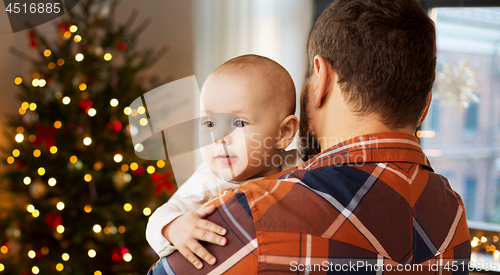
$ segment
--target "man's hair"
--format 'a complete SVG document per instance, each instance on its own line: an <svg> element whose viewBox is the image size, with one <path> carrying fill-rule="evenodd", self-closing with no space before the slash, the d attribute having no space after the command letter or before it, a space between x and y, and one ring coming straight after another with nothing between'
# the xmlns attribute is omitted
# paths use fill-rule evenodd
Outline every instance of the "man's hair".
<svg viewBox="0 0 500 275"><path fill-rule="evenodd" d="M295 86L292 77L285 68L275 61L269 58L263 56L252 54L246 54L230 59L221 65L212 72L214 74L233 74L240 73L248 76L252 71L262 75L261 76L258 81L267 81L274 94L270 95L269 100L273 101L274 105L282 110L286 113L286 116L294 114L296 109L296 95Z"/></svg>
<svg viewBox="0 0 500 275"><path fill-rule="evenodd" d="M435 77L436 55L436 37L434 23L416 0L337 0L324 11L316 22L308 41L308 51L309 65L307 77L312 74L314 58L317 54L331 63L339 77L339 84L345 99L350 105L353 111L362 114L378 113L386 125L395 128L403 128L409 125L416 127L425 108Z"/></svg>

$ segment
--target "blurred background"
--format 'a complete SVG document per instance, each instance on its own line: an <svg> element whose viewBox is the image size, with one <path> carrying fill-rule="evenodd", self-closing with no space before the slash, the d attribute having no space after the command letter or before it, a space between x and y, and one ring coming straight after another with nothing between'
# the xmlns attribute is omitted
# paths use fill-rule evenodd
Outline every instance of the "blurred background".
<svg viewBox="0 0 500 275"><path fill-rule="evenodd" d="M142 161L135 157L129 135L128 116L142 111L126 109L133 100L149 90L172 81L195 75L200 86L211 71L230 58L247 53L260 54L276 60L291 73L297 89L297 100L303 83L306 67L306 42L314 21L332 0L150 0L144 1L122 0L115 7L112 1L95 0L87 2L86 16L64 16L31 30L12 34L6 12L0 12L0 82L1 86L0 119L2 154L0 189L0 274L142 274L156 259L143 237L148 216L176 190L168 161ZM499 261L500 206L500 2L492 0L419 0L436 24L438 44L437 76L430 113L421 128L416 133L435 170L445 175L464 201L471 230L471 244L474 248L473 259L492 263ZM133 11L137 11L135 20L128 24ZM143 30L140 25L146 20L151 21Z"/></svg>

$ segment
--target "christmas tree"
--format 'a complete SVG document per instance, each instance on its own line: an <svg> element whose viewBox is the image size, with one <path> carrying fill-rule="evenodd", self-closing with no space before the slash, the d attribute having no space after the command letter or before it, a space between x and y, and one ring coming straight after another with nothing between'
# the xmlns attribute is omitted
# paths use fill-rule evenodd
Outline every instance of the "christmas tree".
<svg viewBox="0 0 500 275"><path fill-rule="evenodd" d="M128 124L128 116L134 116L146 110L127 108L130 103L153 87L140 73L154 63L166 50L136 50L137 37L148 24L147 20L134 29L135 11L123 25L116 25L113 21L117 1L89 0L80 2L78 6L54 23L59 32L56 37L50 39L41 35L34 29L29 31L29 46L40 55L35 59L14 49L12 51L33 64L29 77L18 76L13 82L21 88L18 97L20 101L19 113L12 116L5 132L10 143L2 146L6 168L2 180L13 198L11 209L1 211L0 237L0 274L145 274L157 257L147 244L144 234L148 216L174 192L175 182L168 161L144 161L135 156Z"/></svg>

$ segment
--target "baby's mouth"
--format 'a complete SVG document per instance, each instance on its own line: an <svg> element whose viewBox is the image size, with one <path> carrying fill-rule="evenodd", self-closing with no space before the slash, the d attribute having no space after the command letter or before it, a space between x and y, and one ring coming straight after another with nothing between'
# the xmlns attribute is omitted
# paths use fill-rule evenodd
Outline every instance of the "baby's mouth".
<svg viewBox="0 0 500 275"><path fill-rule="evenodd" d="M232 156L223 154L221 155L217 155L215 158L223 164L226 165L230 164L235 161L237 157L236 156Z"/></svg>

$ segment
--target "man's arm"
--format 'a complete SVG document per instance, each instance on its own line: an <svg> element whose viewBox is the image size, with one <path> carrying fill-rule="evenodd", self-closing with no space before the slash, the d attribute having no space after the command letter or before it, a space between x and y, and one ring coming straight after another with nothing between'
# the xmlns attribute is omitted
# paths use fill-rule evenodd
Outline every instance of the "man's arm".
<svg viewBox="0 0 500 275"><path fill-rule="evenodd" d="M216 264L212 266L205 264L202 269L197 269L177 251L167 257L160 259L155 266L152 267L148 274L154 275L175 274L257 274L258 266L258 247L256 237L256 231L251 212L245 195L237 190L226 190L225 192L211 201L216 205L216 211L205 219L220 225L228 230L224 237L228 240L225 246L221 246L209 243L203 243L203 245L217 260Z"/></svg>

